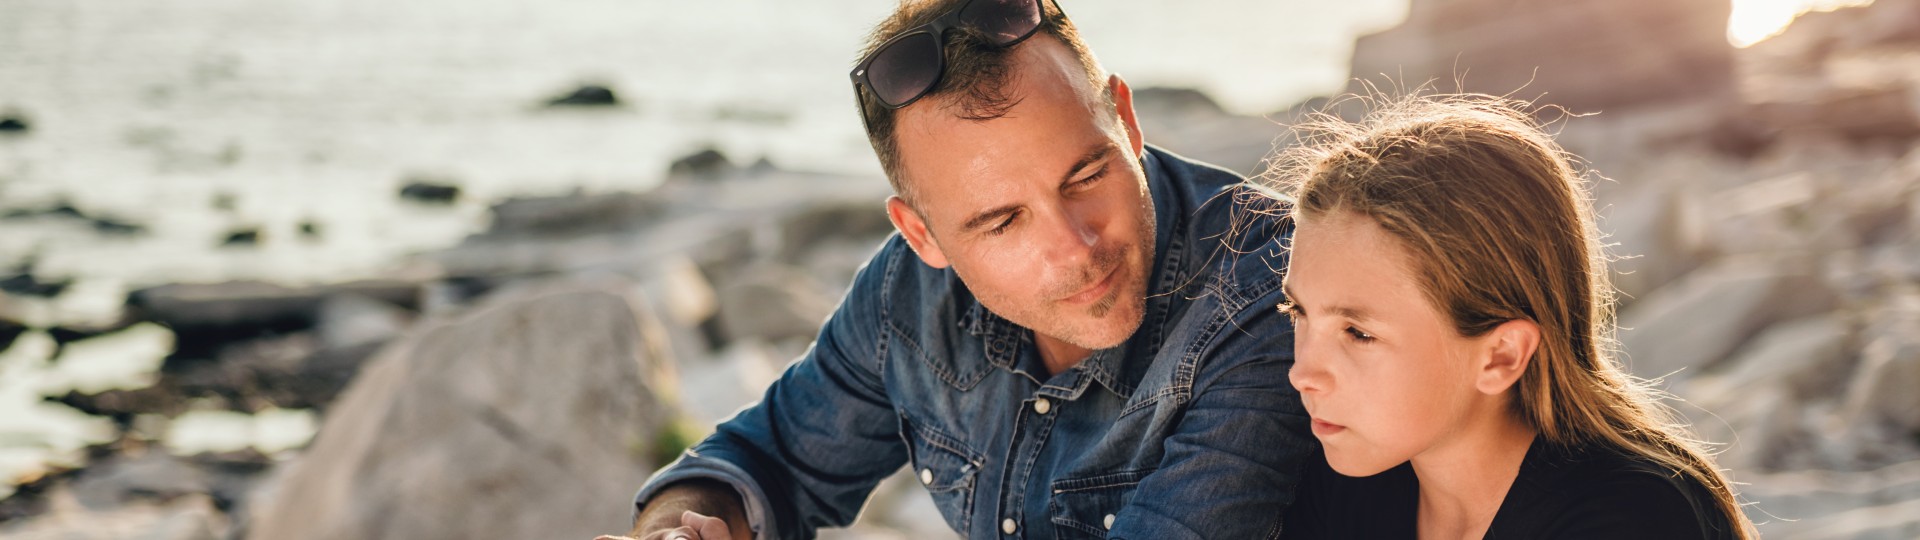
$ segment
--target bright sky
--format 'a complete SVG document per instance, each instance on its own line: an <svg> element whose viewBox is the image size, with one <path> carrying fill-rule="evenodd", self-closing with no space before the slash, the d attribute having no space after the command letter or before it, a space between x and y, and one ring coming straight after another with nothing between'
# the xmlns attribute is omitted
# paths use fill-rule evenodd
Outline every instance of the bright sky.
<svg viewBox="0 0 1920 540"><path fill-rule="evenodd" d="M1776 34L1785 28L1797 14L1809 11L1820 11L1869 4L1872 0L1733 0L1728 32L1729 40L1736 46L1745 47Z"/></svg>

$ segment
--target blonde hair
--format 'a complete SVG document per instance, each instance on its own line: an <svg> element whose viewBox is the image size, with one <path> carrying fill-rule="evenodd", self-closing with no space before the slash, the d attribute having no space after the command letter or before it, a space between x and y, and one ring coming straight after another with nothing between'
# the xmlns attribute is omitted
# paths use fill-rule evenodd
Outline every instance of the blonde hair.
<svg viewBox="0 0 1920 540"><path fill-rule="evenodd" d="M1397 99L1357 98L1374 109L1357 124L1322 114L1295 129L1300 142L1271 161L1264 180L1303 220L1345 211L1373 219L1408 249L1428 300L1450 319L1461 336L1480 336L1507 320L1532 320L1542 331L1538 350L1514 388L1513 413L1548 442L1567 447L1602 447L1648 459L1706 487L1740 538L1756 536L1729 483L1708 454L1648 384L1627 374L1614 359L1613 293L1584 175L1528 111L1528 103L1481 95L1411 96Z"/></svg>

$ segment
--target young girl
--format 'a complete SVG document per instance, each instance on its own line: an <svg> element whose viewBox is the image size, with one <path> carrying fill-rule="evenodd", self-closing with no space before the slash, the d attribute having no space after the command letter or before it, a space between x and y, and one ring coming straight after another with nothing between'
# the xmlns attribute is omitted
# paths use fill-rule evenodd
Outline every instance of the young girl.
<svg viewBox="0 0 1920 540"><path fill-rule="evenodd" d="M1620 369L1611 355L1611 292L1584 182L1565 154L1517 104L1483 95L1411 98L1386 105L1358 124L1326 121L1279 161L1270 178L1297 218L1286 284L1296 335L1291 382L1300 392L1325 458L1313 457L1284 527L1289 538L1629 538L1747 538L1754 535L1725 478L1665 407Z"/></svg>

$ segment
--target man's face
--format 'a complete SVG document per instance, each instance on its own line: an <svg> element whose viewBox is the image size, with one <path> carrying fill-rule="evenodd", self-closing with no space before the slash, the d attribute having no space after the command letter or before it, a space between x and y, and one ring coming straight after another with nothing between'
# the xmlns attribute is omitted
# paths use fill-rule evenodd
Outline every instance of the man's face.
<svg viewBox="0 0 1920 540"><path fill-rule="evenodd" d="M896 126L901 172L913 193L918 212L901 212L902 205L892 205L894 217L921 258L935 268L950 265L988 310L1036 332L1085 349L1106 349L1124 342L1140 325L1154 248L1154 210L1139 159L1142 145L1125 84L1113 78L1118 112L1108 108L1065 45L1048 35L1037 35L1013 49L1008 93L1020 100L1004 117L982 121L960 118L945 99L927 99L900 110Z"/></svg>

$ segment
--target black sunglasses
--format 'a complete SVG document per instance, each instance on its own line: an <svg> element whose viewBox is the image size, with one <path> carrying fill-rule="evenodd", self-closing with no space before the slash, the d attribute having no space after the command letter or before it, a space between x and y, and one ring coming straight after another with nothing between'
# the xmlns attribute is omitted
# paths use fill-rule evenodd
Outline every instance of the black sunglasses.
<svg viewBox="0 0 1920 540"><path fill-rule="evenodd" d="M904 31L880 45L850 72L857 96L863 86L881 103L891 109L904 107L931 92L939 83L946 68L943 49L945 33L954 28L969 27L978 30L996 47L1010 47L1032 36L1040 27L1044 16L1040 0L970 0L926 24ZM863 121L866 117L864 100L859 100ZM1060 11L1055 0L1054 11Z"/></svg>

